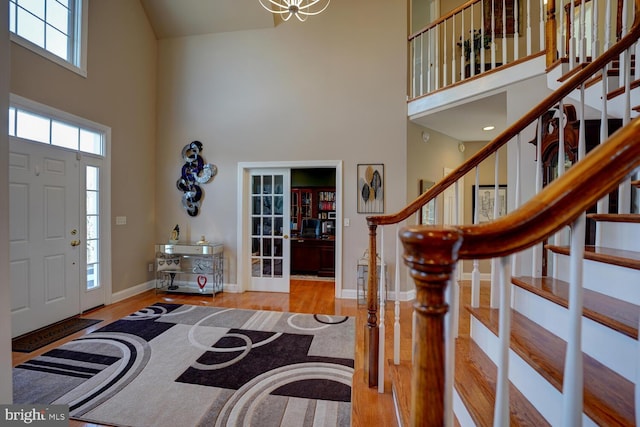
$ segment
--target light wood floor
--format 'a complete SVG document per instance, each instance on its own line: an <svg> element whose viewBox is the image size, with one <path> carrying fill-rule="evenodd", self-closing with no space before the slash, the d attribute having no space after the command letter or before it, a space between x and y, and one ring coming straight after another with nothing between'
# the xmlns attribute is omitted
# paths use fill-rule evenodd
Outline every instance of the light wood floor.
<svg viewBox="0 0 640 427"><path fill-rule="evenodd" d="M390 379L385 379L385 392L381 394L377 389L368 388L365 383L363 369L363 356L364 330L366 322L366 308L357 306L357 300L334 299L334 283L325 281L292 280L290 294L255 292L246 292L241 294L221 293L212 298L194 295L157 294L153 290L103 308L87 313L81 317L102 319L102 322L32 353L13 353L13 362L14 366L39 355L63 343L88 333L131 313L156 302L168 302L200 305L306 313L317 313L356 316L356 349L352 404L353 408L352 426L396 426L395 413L391 392ZM410 330L411 318L410 302L402 302L401 307L402 338L401 343L401 359L409 360L411 334ZM392 348L393 316L394 303L390 302L386 304L386 359L393 358ZM93 424L71 421L71 426L96 426Z"/></svg>

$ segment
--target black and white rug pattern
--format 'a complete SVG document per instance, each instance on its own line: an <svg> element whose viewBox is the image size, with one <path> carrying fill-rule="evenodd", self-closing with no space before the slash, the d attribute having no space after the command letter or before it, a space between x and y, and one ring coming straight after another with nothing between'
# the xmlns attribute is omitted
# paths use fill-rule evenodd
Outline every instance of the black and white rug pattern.
<svg viewBox="0 0 640 427"><path fill-rule="evenodd" d="M354 362L354 317L317 315L169 304L158 304L146 308L14 368L14 403L69 404L72 418L104 424L124 426L349 426L351 416L351 386Z"/></svg>

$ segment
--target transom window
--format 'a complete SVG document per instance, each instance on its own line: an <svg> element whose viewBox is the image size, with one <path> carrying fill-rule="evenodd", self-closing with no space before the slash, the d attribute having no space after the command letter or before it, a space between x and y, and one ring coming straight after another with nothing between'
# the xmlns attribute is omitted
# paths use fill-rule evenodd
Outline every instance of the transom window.
<svg viewBox="0 0 640 427"><path fill-rule="evenodd" d="M104 134L98 131L82 127L76 124L57 119L52 118L12 105L9 109L9 135L33 141L98 155L104 155Z"/></svg>
<svg viewBox="0 0 640 427"><path fill-rule="evenodd" d="M86 76L86 69L84 60L86 47L82 35L86 30L86 1L80 0L9 0L9 26L12 40L56 62L81 74Z"/></svg>

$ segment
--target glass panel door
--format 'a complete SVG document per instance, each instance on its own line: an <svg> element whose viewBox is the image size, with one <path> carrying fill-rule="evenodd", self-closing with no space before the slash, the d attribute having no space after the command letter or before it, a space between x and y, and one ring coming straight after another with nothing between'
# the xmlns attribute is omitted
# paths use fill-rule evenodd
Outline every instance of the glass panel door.
<svg viewBox="0 0 640 427"><path fill-rule="evenodd" d="M275 169L251 171L251 201L250 205L251 213L250 219L251 229L251 285L250 290L260 291L289 292L289 268L290 246L289 240L290 224L290 177L289 170Z"/></svg>

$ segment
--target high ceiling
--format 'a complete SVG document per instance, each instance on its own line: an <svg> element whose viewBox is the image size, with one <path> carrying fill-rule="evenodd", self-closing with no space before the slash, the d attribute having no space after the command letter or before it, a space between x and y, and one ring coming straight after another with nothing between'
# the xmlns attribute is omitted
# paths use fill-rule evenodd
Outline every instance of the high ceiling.
<svg viewBox="0 0 640 427"><path fill-rule="evenodd" d="M181 37L214 33L266 28L273 28L275 24L274 16L262 8L257 0L140 0L158 39ZM493 96L474 102L441 111L415 120L418 124L435 130L461 141L477 141L490 140L505 128L506 101L504 96ZM497 128L490 132L482 131L482 127L491 123Z"/></svg>
<svg viewBox="0 0 640 427"><path fill-rule="evenodd" d="M274 16L261 7L257 0L141 0L142 5L149 19L158 39L180 37L213 33L274 27Z"/></svg>

